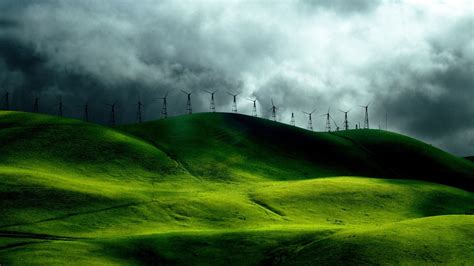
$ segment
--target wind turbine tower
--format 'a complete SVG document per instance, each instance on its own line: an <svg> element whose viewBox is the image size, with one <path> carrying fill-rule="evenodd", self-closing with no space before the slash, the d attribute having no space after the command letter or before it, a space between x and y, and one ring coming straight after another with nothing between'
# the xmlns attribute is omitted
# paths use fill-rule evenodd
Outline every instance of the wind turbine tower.
<svg viewBox="0 0 474 266"><path fill-rule="evenodd" d="M160 98L156 98L156 99L163 100L163 105L161 111L161 118L167 118L168 113L167 112L167 98L168 92L166 92L165 96Z"/></svg>
<svg viewBox="0 0 474 266"><path fill-rule="evenodd" d="M84 122L88 122L89 120L89 113L88 106L89 108L87 101L86 104L82 105L79 105L75 107L83 108L82 118Z"/></svg>
<svg viewBox="0 0 474 266"><path fill-rule="evenodd" d="M143 105L140 99L141 98L138 98L137 107L137 111L136 118L138 123L142 123L143 119L142 121L142 107Z"/></svg>
<svg viewBox="0 0 474 266"><path fill-rule="evenodd" d="M344 121L343 126L344 130L348 130L349 129L348 116L349 111L350 113L350 108L348 111L344 111L340 110L343 114L344 112Z"/></svg>
<svg viewBox="0 0 474 266"><path fill-rule="evenodd" d="M89 120L89 112L88 108L89 106L87 102L83 107L84 107L83 120L86 122L90 121Z"/></svg>
<svg viewBox="0 0 474 266"><path fill-rule="evenodd" d="M4 106L5 110L10 110L10 104L9 99L10 93L7 91L6 90L4 97ZM2 88L7 90L8 88L7 84L8 78L4 78L4 79L1 85L2 85Z"/></svg>
<svg viewBox="0 0 474 266"><path fill-rule="evenodd" d="M116 104L117 102L112 103L114 104L105 104L110 107L111 107L109 122L109 123L111 126L115 126L116 122L115 116L115 112Z"/></svg>
<svg viewBox="0 0 474 266"><path fill-rule="evenodd" d="M40 98L39 97L35 97L33 111L35 113L39 113L39 102Z"/></svg>
<svg viewBox="0 0 474 266"><path fill-rule="evenodd" d="M4 100L4 106L5 110L10 110L10 104L9 100L10 94L8 91L5 93Z"/></svg>
<svg viewBox="0 0 474 266"><path fill-rule="evenodd" d="M316 111L314 110L311 112L305 112L303 111L304 114L308 115L309 118L308 121L307 129L313 131L312 116L312 114Z"/></svg>
<svg viewBox="0 0 474 266"><path fill-rule="evenodd" d="M186 113L190 115L191 114L192 114L191 97L192 92L188 92L183 90L181 91L187 95L187 96Z"/></svg>
<svg viewBox="0 0 474 266"><path fill-rule="evenodd" d="M326 116L326 123L325 127L327 132L331 132L332 131L331 128L331 122L330 124L331 120L330 122L331 119L330 114L330 110L328 107L328 112L322 116Z"/></svg>
<svg viewBox="0 0 474 266"><path fill-rule="evenodd" d="M270 108L272 112L272 119L273 121L277 121L276 116L276 110L279 108L275 106L273 101L271 98L272 107Z"/></svg>
<svg viewBox="0 0 474 266"><path fill-rule="evenodd" d="M58 116L63 116L63 105L62 96L59 96L59 100L58 104L55 105L58 106Z"/></svg>
<svg viewBox="0 0 474 266"><path fill-rule="evenodd" d="M252 116L256 117L258 116L257 114L257 110L256 103L257 99L252 99L248 98L249 101L253 102Z"/></svg>
<svg viewBox="0 0 474 266"><path fill-rule="evenodd" d="M204 91L208 93L211 95L210 106L210 112L211 112L215 113L216 111L215 105L214 94L219 90L211 91L206 91L208 90Z"/></svg>
<svg viewBox="0 0 474 266"><path fill-rule="evenodd" d="M293 126L295 126L295 119L294 114L292 111L291 116L290 125Z"/></svg>
<svg viewBox="0 0 474 266"><path fill-rule="evenodd" d="M364 126L362 127L365 129L369 129L369 119L368 108L370 104L370 101L368 104L364 106L360 106L360 107L365 108Z"/></svg>
<svg viewBox="0 0 474 266"><path fill-rule="evenodd" d="M228 93L229 95L233 96L232 111L232 113L238 113L237 108L236 97L241 93L233 94L229 92Z"/></svg>

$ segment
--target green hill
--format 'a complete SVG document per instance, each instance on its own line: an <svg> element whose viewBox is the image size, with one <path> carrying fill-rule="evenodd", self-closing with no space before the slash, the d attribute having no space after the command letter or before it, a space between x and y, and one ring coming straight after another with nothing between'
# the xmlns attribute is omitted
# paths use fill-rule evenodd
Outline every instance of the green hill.
<svg viewBox="0 0 474 266"><path fill-rule="evenodd" d="M115 128L111 128L70 119L18 112L0 112L0 263L5 265L82 263L87 264L286 264L348 263L440 263L469 264L474 261L474 195L473 190L474 164L408 137L377 130L358 130L333 133L315 133L262 119L232 114L198 114Z"/></svg>
<svg viewBox="0 0 474 266"><path fill-rule="evenodd" d="M345 175L422 180L450 185L473 191L474 165L468 161L411 138L394 133L377 130L352 130L333 133L316 133L267 120L241 115L204 113L191 116L177 117L138 125L124 126L120 129L145 140L162 149L172 158L181 163L192 173L198 176L224 179L233 178L241 174L245 176L256 175L273 180L295 180L311 178ZM240 172L228 174L232 170Z"/></svg>

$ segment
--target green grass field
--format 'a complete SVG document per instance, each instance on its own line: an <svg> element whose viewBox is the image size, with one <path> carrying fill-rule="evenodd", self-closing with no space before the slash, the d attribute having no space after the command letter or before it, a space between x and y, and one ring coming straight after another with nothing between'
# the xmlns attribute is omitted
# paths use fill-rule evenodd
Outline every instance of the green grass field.
<svg viewBox="0 0 474 266"><path fill-rule="evenodd" d="M46 115L1 111L0 118L0 265L51 264L84 264L91 265L118 264L244 265L267 264L297 265L338 264L474 264L474 163L408 137L379 130L355 130L333 133L315 133L262 119L232 114L197 114L114 128Z"/></svg>

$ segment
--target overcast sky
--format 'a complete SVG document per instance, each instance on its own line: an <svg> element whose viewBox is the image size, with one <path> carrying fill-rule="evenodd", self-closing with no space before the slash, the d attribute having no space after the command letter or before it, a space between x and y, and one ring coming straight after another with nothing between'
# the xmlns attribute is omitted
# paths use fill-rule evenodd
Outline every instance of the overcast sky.
<svg viewBox="0 0 474 266"><path fill-rule="evenodd" d="M237 99L239 112L251 114L251 103L246 97L258 98L259 116L270 117L271 98L278 107L278 120L289 124L291 112L295 112L297 126L306 127L307 119L302 112L315 110L314 123L316 130L324 130L325 120L322 116L329 108L335 122L342 126L343 114L337 110L349 110L349 124L351 128L363 120L363 109L359 106L372 102L369 109L371 128L385 127L385 115L388 116L388 129L415 137L459 155L474 155L474 0L396 0L230 1L194 1L108 0L100 1L86 0L54 1L0 0L0 81L4 81L1 90L13 91L13 109L32 111L33 97L40 96L41 112L54 114L57 98L61 95L65 102L65 116L81 117L79 105L90 102L92 118L98 122L107 123L108 110L104 103L118 102L119 123L135 122L135 103L139 95L145 104L145 120L159 119L161 103L152 99L163 96L169 90L169 114L179 115L185 112L186 97L180 90L193 91L193 108L196 113L209 110L209 95L203 93L203 89L216 90L217 111L230 111L232 97L225 92L243 92Z"/></svg>

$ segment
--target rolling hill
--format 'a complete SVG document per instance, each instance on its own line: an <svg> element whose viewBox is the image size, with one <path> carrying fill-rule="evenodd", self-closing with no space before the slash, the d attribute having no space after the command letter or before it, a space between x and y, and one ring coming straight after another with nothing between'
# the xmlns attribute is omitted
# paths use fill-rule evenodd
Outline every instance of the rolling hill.
<svg viewBox="0 0 474 266"><path fill-rule="evenodd" d="M245 264L386 263L441 263L468 264L474 262L474 163L402 135L376 130L354 130L331 133L316 133L262 119L241 115L214 113L198 114L112 128L75 120L37 114L1 111L0 120L0 263L5 265L86 263L91 264Z"/></svg>
<svg viewBox="0 0 474 266"><path fill-rule="evenodd" d="M228 174L229 169L237 169L241 174L248 175L257 174L273 180L296 180L310 178L351 175L359 176L422 180L450 185L473 191L474 185L472 181L474 170L473 164L467 160L449 154L436 148L411 138L394 133L377 130L351 130L332 133L316 133L267 120L241 115L204 113L191 116L178 117L160 121L120 127L125 132L130 133L149 142L163 150L172 158L182 163L193 175L225 179L237 176Z"/></svg>

